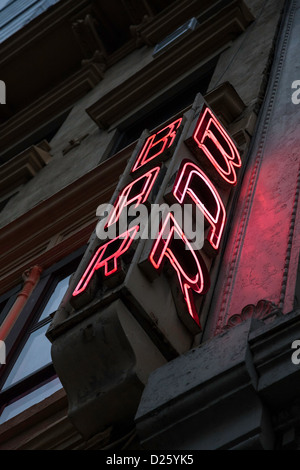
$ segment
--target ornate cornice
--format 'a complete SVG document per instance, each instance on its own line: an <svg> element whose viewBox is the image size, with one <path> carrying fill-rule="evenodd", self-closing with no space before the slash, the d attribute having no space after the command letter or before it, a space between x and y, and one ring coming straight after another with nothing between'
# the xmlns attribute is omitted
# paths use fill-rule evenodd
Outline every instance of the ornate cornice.
<svg viewBox="0 0 300 470"><path fill-rule="evenodd" d="M278 317L282 316L282 312L278 306L271 302L266 300L261 300L255 305L251 304L246 306L242 309L241 313L232 315L228 320L225 326L225 330L229 329L249 319L249 318L253 318L258 320L269 321Z"/></svg>
<svg viewBox="0 0 300 470"><path fill-rule="evenodd" d="M129 146L82 177L0 229L0 241L2 248L0 256L0 269L1 293L5 292L12 287L19 281L23 271L33 264L39 264L45 269L63 257L84 245L88 240L95 227L97 221L96 210L99 204L107 202L114 191L120 174L123 170L134 147Z"/></svg>
<svg viewBox="0 0 300 470"><path fill-rule="evenodd" d="M167 8L160 14L153 16L149 14L144 16L143 20L140 24L131 26L131 32L136 41L137 46L145 44L149 46L154 46L186 21L193 17L197 17L200 15L210 7L219 2L209 0L205 0L200 2L196 0L178 0Z"/></svg>
<svg viewBox="0 0 300 470"><path fill-rule="evenodd" d="M31 179L50 161L51 157L49 152L38 146L32 146L27 149L3 165L0 166L0 196L4 196L6 193L11 192L19 187L20 185L25 184Z"/></svg>
<svg viewBox="0 0 300 470"><path fill-rule="evenodd" d="M136 145L135 142L68 186L0 229L0 243L3 248L0 258L0 269L1 293L16 285L22 273L29 265L38 264L42 265L45 269L62 257L84 245L89 239L94 230L97 221L96 216L96 209L98 205L109 201L116 187L119 176L125 167L127 161ZM244 108L244 104L232 86L228 83L224 83L204 97L217 114L221 116L226 125L230 125L232 120L236 120Z"/></svg>
<svg viewBox="0 0 300 470"><path fill-rule="evenodd" d="M253 18L242 0L234 0L224 8L220 9L218 13L205 21L194 31L182 41L176 42L176 46L169 49L162 55L154 59L147 65L109 92L87 109L87 112L100 128L107 128L114 125L126 115L131 112L153 95L163 89L172 82L174 76L180 76L220 49L220 43L223 47L245 30Z"/></svg>
<svg viewBox="0 0 300 470"><path fill-rule="evenodd" d="M232 85L228 82L225 82L220 85L209 92L205 95L205 99L224 124L225 125L229 125L242 114L246 107L245 104Z"/></svg>
<svg viewBox="0 0 300 470"><path fill-rule="evenodd" d="M16 144L16 134L19 140L30 134L42 124L50 121L68 109L95 87L103 77L103 66L94 62L86 64L78 71L73 74L56 87L35 101L29 106L22 110L0 127L0 148L4 150Z"/></svg>

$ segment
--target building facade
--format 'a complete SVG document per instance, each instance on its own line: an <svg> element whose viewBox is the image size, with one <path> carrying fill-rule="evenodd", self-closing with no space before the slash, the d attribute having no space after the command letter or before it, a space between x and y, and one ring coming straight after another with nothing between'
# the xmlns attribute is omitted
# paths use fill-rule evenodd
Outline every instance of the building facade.
<svg viewBox="0 0 300 470"><path fill-rule="evenodd" d="M61 450L138 450L299 449L299 399L300 383L299 238L300 144L297 128L300 105L300 69L298 58L300 2L279 0L111 0L64 0L47 2L14 0L0 4L0 81L4 84L0 101L0 237L2 242L0 276L0 449ZM179 214L170 209L174 203L179 211L189 207L186 220L179 222ZM157 219L152 218L153 208L164 205ZM189 230L197 236L191 243Z"/></svg>

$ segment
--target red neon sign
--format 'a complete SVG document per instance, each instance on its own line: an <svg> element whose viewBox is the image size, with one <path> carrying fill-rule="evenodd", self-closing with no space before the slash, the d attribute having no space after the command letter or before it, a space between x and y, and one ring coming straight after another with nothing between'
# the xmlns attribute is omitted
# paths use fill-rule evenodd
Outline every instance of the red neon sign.
<svg viewBox="0 0 300 470"><path fill-rule="evenodd" d="M209 242L215 250L218 250L226 221L226 211L222 201L215 187L210 180L198 166L189 161L184 161L181 167L172 192L180 204L184 204L186 197L189 196L203 214L211 226L209 234Z"/></svg>
<svg viewBox="0 0 300 470"><path fill-rule="evenodd" d="M151 135L146 141L131 171L133 172L161 154L168 148L172 145L176 136L178 130L182 121L182 117L173 122L156 133Z"/></svg>
<svg viewBox="0 0 300 470"><path fill-rule="evenodd" d="M197 296L206 294L210 286L210 279L207 267L199 251L194 250L182 229L170 211L164 219L157 237L150 250L149 261L155 269L160 271L167 259L176 273L189 315L184 318L192 318L200 328L200 322L196 307ZM208 234L208 240L214 251L219 249L224 230L226 219L226 211L218 190L204 171L191 161L185 159L181 165L172 190L173 196L182 205L187 204L189 197L195 206L202 212L210 227ZM201 157L206 156L215 170L215 175L231 185L235 185L237 180L236 170L241 166L241 160L237 149L225 130L209 109L205 106L201 113L193 134L193 140L197 145ZM115 238L100 246L94 255L74 291L72 296L76 296L84 292L96 271L103 268L105 278L118 271L120 257L129 249L139 229L138 224ZM156 165L123 188L116 200L105 227L117 224L125 207L134 204L136 208L147 201L162 167ZM156 133L147 138L132 168L131 174L166 151L173 144L182 121L181 117Z"/></svg>
<svg viewBox="0 0 300 470"><path fill-rule="evenodd" d="M120 193L115 204L115 206L108 218L106 225L106 227L110 226L118 221L120 217L122 211L125 207L134 203L136 209L142 203L146 202L152 189L157 177L161 167L154 167L146 173L131 183L126 186Z"/></svg>
<svg viewBox="0 0 300 470"><path fill-rule="evenodd" d="M75 289L72 296L76 296L85 291L94 273L101 268L104 268L104 275L107 277L114 273L118 270L118 260L130 247L139 229L139 226L135 226L130 229L121 235L103 245L97 250Z"/></svg>
<svg viewBox="0 0 300 470"><path fill-rule="evenodd" d="M180 286L190 315L200 327L200 323L199 318L197 313L193 296L193 292L202 295L206 293L210 286L209 274L206 266L200 254L195 252L186 237L181 228L176 221L172 213L169 212L164 221L162 227L152 248L149 258L153 266L158 270L162 267L165 258L168 258L172 266L176 271Z"/></svg>
<svg viewBox="0 0 300 470"><path fill-rule="evenodd" d="M241 160L238 150L226 131L213 114L208 107L205 107L197 123L193 136L194 141L197 143L198 147L208 158L220 176L228 183L232 185L235 185L237 181L236 168L241 168Z"/></svg>

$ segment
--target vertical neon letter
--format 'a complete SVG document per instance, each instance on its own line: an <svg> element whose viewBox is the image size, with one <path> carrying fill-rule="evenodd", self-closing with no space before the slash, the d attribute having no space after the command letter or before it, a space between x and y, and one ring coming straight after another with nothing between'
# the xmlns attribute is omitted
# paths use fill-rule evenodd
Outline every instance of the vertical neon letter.
<svg viewBox="0 0 300 470"><path fill-rule="evenodd" d="M226 211L218 192L210 180L200 168L192 162L188 161L184 161L180 170L172 192L177 199L182 205L187 195L191 197L197 207L203 214L211 226L209 234L209 242L215 250L218 250L226 220Z"/></svg>
<svg viewBox="0 0 300 470"><path fill-rule="evenodd" d="M193 293L198 294L204 294L208 291L210 284L209 274L206 266L200 254L195 252L171 212L169 212L164 221L161 229L150 253L149 258L153 266L157 269L161 268L165 258L168 258L177 275L182 292L190 315L200 328L200 323L193 296Z"/></svg>
<svg viewBox="0 0 300 470"><path fill-rule="evenodd" d="M104 275L107 277L117 271L118 267L118 261L121 255L123 255L130 247L139 228L139 226L134 226L126 232L98 248L75 289L72 295L75 296L81 294L87 287L94 273L101 268L104 268Z"/></svg>
<svg viewBox="0 0 300 470"><path fill-rule="evenodd" d="M241 167L241 161L239 153L231 138L207 106L201 114L193 134L193 139L197 144L198 148L205 154L221 177L228 183L232 185L236 185L237 179L235 168Z"/></svg>
<svg viewBox="0 0 300 470"><path fill-rule="evenodd" d="M172 145L176 136L177 132L182 120L182 118L176 120L156 133L151 135L146 141L141 151L138 156L136 161L131 171L133 172L161 154L168 148Z"/></svg>
<svg viewBox="0 0 300 470"><path fill-rule="evenodd" d="M109 216L106 226L110 226L118 221L123 208L135 202L135 208L146 201L152 189L157 177L161 167L154 167L149 171L126 186L120 193L117 199L112 212Z"/></svg>

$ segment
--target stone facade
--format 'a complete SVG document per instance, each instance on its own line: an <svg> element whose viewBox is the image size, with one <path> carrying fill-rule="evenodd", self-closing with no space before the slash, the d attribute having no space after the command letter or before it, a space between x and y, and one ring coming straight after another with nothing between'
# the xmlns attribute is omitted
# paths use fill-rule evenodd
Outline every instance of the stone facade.
<svg viewBox="0 0 300 470"><path fill-rule="evenodd" d="M64 388L0 425L0 449L146 449L157 450L278 449L299 448L298 388L299 364L292 362L292 345L299 337L299 207L298 106L292 102L292 83L300 77L297 42L300 19L300 1L237 0L216 2L178 1L123 1L121 7L98 0L61 1L1 45L0 62L7 93L7 105L0 105L0 195L3 206L0 215L1 262L0 267L1 295L22 283L22 273L37 265L43 271L85 246L83 256L66 293L49 326L46 337L52 344L53 366ZM147 136L175 116L181 115L191 124L203 99L208 104L238 147L243 162L237 184L227 197L227 226L218 255L208 263L211 286L199 305L202 330L192 334L176 313L181 307L175 280L142 278L139 265L131 265L103 298L98 284L77 306L71 295L97 247L96 208L113 200L125 183L127 173ZM194 16L200 25L175 40L160 55L153 55L154 47ZM34 295L30 291L21 308L9 309L2 327L8 323L12 332ZM13 80L15 69L33 74L32 80L24 79L23 89ZM14 356L16 334L6 338L9 358ZM187 152L183 137L175 154ZM142 248L136 248L133 260L142 259ZM6 394L0 392L1 407L5 405ZM0 373L5 377L5 366L0 366Z"/></svg>

